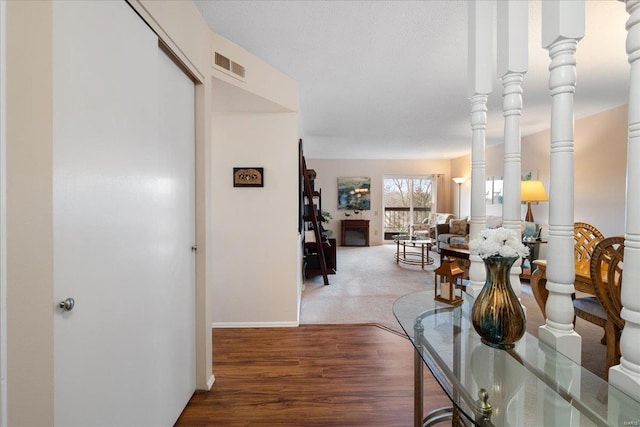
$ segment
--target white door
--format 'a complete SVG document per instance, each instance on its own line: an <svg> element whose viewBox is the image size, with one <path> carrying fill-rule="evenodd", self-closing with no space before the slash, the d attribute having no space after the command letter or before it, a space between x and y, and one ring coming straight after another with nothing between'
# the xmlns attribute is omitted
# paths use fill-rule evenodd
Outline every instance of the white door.
<svg viewBox="0 0 640 427"><path fill-rule="evenodd" d="M59 300L74 298L76 306L70 311L56 310L54 325L55 424L59 426L158 426L173 424L195 389L195 257L191 249L195 239L194 174L194 85L158 47L157 37L124 1L54 1L53 6L54 88L54 295Z"/></svg>

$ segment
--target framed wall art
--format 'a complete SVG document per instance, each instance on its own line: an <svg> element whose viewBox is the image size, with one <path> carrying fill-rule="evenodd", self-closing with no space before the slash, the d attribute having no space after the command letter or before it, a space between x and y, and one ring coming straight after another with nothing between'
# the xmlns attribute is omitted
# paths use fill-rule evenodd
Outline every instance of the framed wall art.
<svg viewBox="0 0 640 427"><path fill-rule="evenodd" d="M264 187L264 172L262 167L233 167L233 183L234 187Z"/></svg>
<svg viewBox="0 0 640 427"><path fill-rule="evenodd" d="M370 189L371 183L369 177L338 177L338 210L370 210Z"/></svg>

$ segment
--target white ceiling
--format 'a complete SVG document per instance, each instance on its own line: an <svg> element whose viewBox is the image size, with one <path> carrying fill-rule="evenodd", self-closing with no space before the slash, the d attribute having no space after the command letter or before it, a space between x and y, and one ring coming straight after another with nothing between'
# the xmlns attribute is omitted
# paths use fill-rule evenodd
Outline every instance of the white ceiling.
<svg viewBox="0 0 640 427"><path fill-rule="evenodd" d="M391 159L453 158L470 153L471 137L467 83L467 1L438 1L228 1L196 0L197 6L213 31L232 41L299 82L301 134L306 156L310 158ZM627 103L629 67L625 50L625 23L628 17L623 2L587 0L586 5L586 36L578 44L576 56L578 80L575 98L575 117L580 118ZM549 53L541 47L540 1L529 1L529 69L524 79L524 107L521 119L521 132L523 136L550 128L550 98L548 87ZM503 133L502 90L500 81L496 78L488 105L487 145L501 143Z"/></svg>

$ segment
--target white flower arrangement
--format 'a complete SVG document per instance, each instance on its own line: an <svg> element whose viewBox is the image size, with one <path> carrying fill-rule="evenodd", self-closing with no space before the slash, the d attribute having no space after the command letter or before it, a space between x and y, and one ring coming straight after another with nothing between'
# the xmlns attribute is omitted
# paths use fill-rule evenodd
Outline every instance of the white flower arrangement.
<svg viewBox="0 0 640 427"><path fill-rule="evenodd" d="M492 256L513 257L526 257L529 253L529 249L521 242L519 233L515 230L501 227L492 229L485 229L480 232L478 237L469 242L469 248L471 253L479 255L482 258L487 258Z"/></svg>

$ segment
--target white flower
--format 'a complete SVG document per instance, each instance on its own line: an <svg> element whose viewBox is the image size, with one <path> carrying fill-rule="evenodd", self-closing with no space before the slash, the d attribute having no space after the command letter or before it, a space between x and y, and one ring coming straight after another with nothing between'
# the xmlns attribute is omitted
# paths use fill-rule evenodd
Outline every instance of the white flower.
<svg viewBox="0 0 640 427"><path fill-rule="evenodd" d="M470 241L469 246L470 252L478 255L482 258L486 258L491 256L514 257L526 257L529 253L529 249L521 242L519 233L515 230L501 227L499 228L482 230L477 238Z"/></svg>

